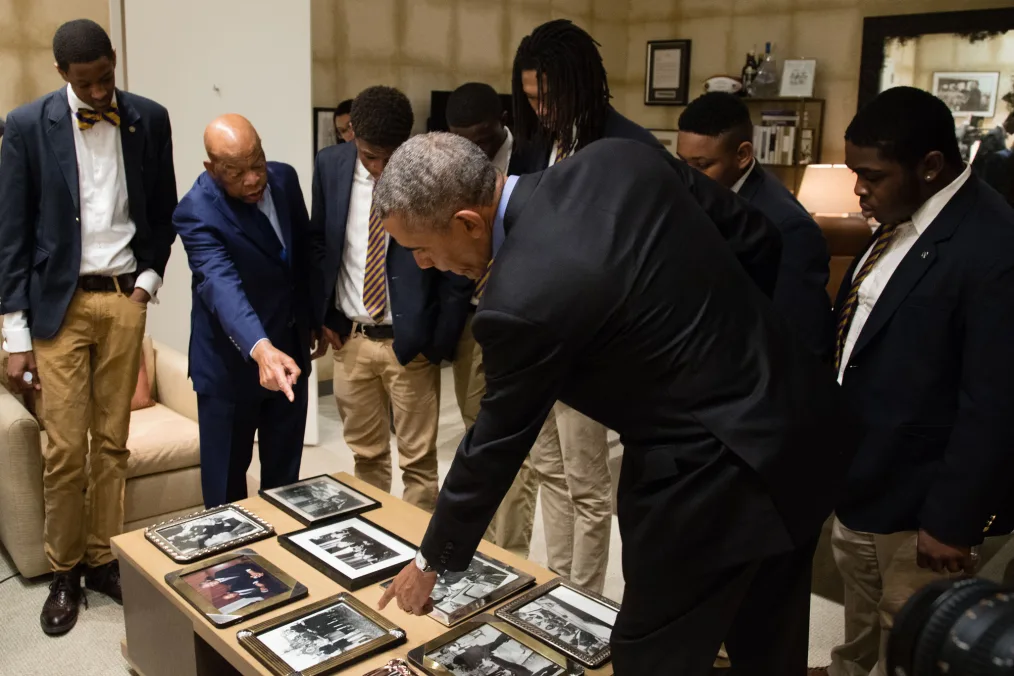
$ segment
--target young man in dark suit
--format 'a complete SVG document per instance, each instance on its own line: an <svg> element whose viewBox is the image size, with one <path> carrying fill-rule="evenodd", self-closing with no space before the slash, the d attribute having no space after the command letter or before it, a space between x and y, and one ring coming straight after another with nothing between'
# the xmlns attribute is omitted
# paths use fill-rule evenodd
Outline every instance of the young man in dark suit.
<svg viewBox="0 0 1014 676"><path fill-rule="evenodd" d="M334 350L334 390L346 442L355 454L356 476L383 490L390 491L392 478L390 438L392 409L406 501L431 512L437 495L437 467L436 444L439 410L440 362L453 359L455 348L466 321L472 285L468 280L418 268L410 253L388 238L372 209L373 188L394 150L412 134L413 113L406 95L390 87L370 87L359 94L352 103L351 122L355 135L353 142L323 149L317 156L314 169L311 238L323 277L320 312L324 318L323 335Z"/></svg>
<svg viewBox="0 0 1014 676"><path fill-rule="evenodd" d="M147 304L159 289L175 235L170 218L177 202L169 115L159 103L115 89L115 53L103 28L89 20L74 20L60 27L52 40L57 69L68 85L9 114L0 161L0 312L4 317L5 348L11 353L7 374L14 385L42 391L48 443L44 450L45 550L55 576L40 621L46 634L63 634L75 625L82 593L80 581L83 566L88 587L120 600L119 572L108 541L121 530L131 396L136 388Z"/></svg>
<svg viewBox="0 0 1014 676"><path fill-rule="evenodd" d="M834 323L826 287L829 275L829 258L826 241L818 225L779 180L759 165L753 154L753 126L748 109L738 97L729 93L713 92L704 95L692 102L679 117L678 155L691 166L742 197L763 213L778 227L782 240L782 254L773 299L775 306L789 322L807 348L826 361L830 358Z"/></svg>
<svg viewBox="0 0 1014 676"><path fill-rule="evenodd" d="M657 151L632 140L605 139L589 146L569 160L540 174L507 178L497 172L479 150L451 134L432 134L410 140L393 156L375 195L387 230L425 266L457 270L476 280L491 271L472 327L483 350L488 390L477 420L459 447L416 561L404 569L384 597L417 614L425 611L439 571L466 569L487 524L530 449L550 408L559 400L618 432L625 448L618 495L618 514L624 549L624 601L611 638L616 674L707 674L724 637L734 665L746 673L789 674L805 671L809 622L809 577L813 548L854 448L835 383L825 366L791 337L782 319L740 265L717 230L749 222L746 204L709 180L693 192Z"/></svg>
<svg viewBox="0 0 1014 676"><path fill-rule="evenodd" d="M845 581L846 643L832 651L831 675L885 674L885 649L894 617L914 591L934 579L977 570L975 548L985 536L1009 533L1012 502L1009 479L1014 469L1014 350L1014 214L999 195L971 173L960 156L951 113L943 102L922 90L898 86L883 92L855 117L846 132L846 162L857 175L856 189L864 215L881 223L867 250L852 264L836 302L838 319L833 361L848 404L859 416L863 438L837 507L831 539L836 561Z"/></svg>
<svg viewBox="0 0 1014 676"><path fill-rule="evenodd" d="M246 473L251 462L254 437L258 431L262 489L283 486L298 480L308 403L307 377L310 367L310 350L320 324L315 297L320 288L308 238L308 215L295 169L288 165L267 161L257 132L245 117L227 114L212 122L205 131L206 167L173 215L175 225L186 250L193 277L192 321L189 354L189 372L198 395L203 497L208 508L246 498Z"/></svg>

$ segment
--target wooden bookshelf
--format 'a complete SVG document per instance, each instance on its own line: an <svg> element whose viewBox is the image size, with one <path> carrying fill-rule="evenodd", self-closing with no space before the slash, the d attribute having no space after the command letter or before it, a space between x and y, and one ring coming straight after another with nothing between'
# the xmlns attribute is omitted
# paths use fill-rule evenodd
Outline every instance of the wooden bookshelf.
<svg viewBox="0 0 1014 676"><path fill-rule="evenodd" d="M825 100L813 98L759 98L743 97L743 102L748 106L755 129L772 128L795 129L787 134L792 137L791 141L786 140L786 132L780 132L757 139L769 141L767 154L762 147L755 147L755 154L762 165L781 180L793 193L797 193L807 165L820 163L825 109ZM765 122L765 114L781 113L774 122ZM790 124L788 118L795 118L794 124ZM761 161L761 157L766 155L766 161Z"/></svg>

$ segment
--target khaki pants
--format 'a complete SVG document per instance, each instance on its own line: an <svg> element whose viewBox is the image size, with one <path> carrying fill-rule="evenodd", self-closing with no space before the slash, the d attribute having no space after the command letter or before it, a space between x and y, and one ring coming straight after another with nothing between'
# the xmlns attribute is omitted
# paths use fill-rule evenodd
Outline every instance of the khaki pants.
<svg viewBox="0 0 1014 676"><path fill-rule="evenodd" d="M404 488L404 500L431 513L435 506L438 483L436 446L439 414L440 370L421 355L405 366L399 364L392 348L393 340L372 340L354 333L334 355L334 391L339 414L344 426L344 439L355 455L355 476L388 493L391 489L392 475L390 441L392 412Z"/></svg>
<svg viewBox="0 0 1014 676"><path fill-rule="evenodd" d="M523 558L529 556L538 488L537 477L528 456L484 534L485 539ZM481 348L473 337L470 319L465 327L456 350L456 358L452 365L457 401L466 430L473 425L478 414L481 400L485 392L485 374L482 361Z"/></svg>
<svg viewBox="0 0 1014 676"><path fill-rule="evenodd" d="M612 483L608 464L609 454L605 427L558 401L550 414L532 451L531 458L542 488L543 515L549 566L557 574L598 593L603 591L608 560L612 521Z"/></svg>
<svg viewBox="0 0 1014 676"><path fill-rule="evenodd" d="M836 518L833 523L831 540L835 561L845 583L845 643L832 651L832 661L828 669L830 676L886 676L886 648L895 616L913 594L928 583L955 575L934 572L917 566L917 532L909 531L883 535L857 532L847 528Z"/></svg>
<svg viewBox="0 0 1014 676"><path fill-rule="evenodd" d="M147 308L119 293L77 292L73 296L59 333L53 338L32 340L43 394L43 421L49 440L43 453L45 465L43 480L45 510L44 549L54 572L67 572L81 562L93 568L113 561L109 539L122 531L125 476L129 452L126 447L130 420L130 402L136 388Z"/></svg>

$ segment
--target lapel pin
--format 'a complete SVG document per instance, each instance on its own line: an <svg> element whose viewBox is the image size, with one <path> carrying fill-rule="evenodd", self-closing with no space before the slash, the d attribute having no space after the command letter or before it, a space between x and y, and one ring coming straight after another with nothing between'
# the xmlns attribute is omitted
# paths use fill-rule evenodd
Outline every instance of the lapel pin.
<svg viewBox="0 0 1014 676"><path fill-rule="evenodd" d="M929 253L928 251L923 251L921 254L921 258L925 259L928 257Z"/></svg>
<svg viewBox="0 0 1014 676"><path fill-rule="evenodd" d="M129 132L132 133L133 133L136 131L136 127L132 126L129 127Z"/></svg>

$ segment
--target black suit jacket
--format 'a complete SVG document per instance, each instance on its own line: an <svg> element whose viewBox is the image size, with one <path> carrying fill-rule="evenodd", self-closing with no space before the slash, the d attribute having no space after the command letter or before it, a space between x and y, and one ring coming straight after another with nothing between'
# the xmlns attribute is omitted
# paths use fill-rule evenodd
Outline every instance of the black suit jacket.
<svg viewBox="0 0 1014 676"><path fill-rule="evenodd" d="M474 284L466 278L432 269L424 270L417 265L412 254L392 239L388 246L386 265L395 338L393 348L400 363L406 364L421 353L434 363L452 359L467 318ZM322 271L323 285L321 296L327 302L318 310L324 318L324 324L342 336L349 335L353 323L335 305L336 282L342 265L342 257L346 239L346 228L357 155L355 143L348 143L325 148L318 153L314 170L310 238L315 257Z"/></svg>
<svg viewBox="0 0 1014 676"><path fill-rule="evenodd" d="M766 216L780 230L782 246L781 258L773 297L774 305L796 330L806 346L826 362L831 357L834 331L834 318L827 289L829 274L829 254L823 233L809 214L781 182L766 171L757 163L739 191L739 195Z"/></svg>
<svg viewBox="0 0 1014 676"><path fill-rule="evenodd" d="M57 334L78 282L81 256L80 194L73 126L75 119L69 104L65 87L9 113L0 159L0 314L26 310L33 337L51 338ZM118 90L116 96L122 122L120 127L130 215L137 229L131 245L139 271L151 269L163 277L175 234L171 218L177 203L170 122L166 108L148 99Z"/></svg>
<svg viewBox="0 0 1014 676"><path fill-rule="evenodd" d="M842 388L861 420L863 439L847 480L845 494L836 511L847 527L867 532L888 533L922 528L938 539L954 545L977 545L985 536L1010 532L1014 506L1011 478L1014 471L1014 213L998 194L973 175L920 237L893 274L862 329L845 370ZM841 307L849 291L849 284L843 284L835 307ZM850 280L855 272L855 261L844 279Z"/></svg>
<svg viewBox="0 0 1014 676"><path fill-rule="evenodd" d="M842 476L852 455L847 432L831 436L827 430L839 428L842 408L832 376L802 345L731 254L699 199L684 186L657 152L637 142L609 139L591 145L557 167L519 179L505 214L506 235L472 326L482 349L488 387L476 422L461 441L421 548L427 560L452 570L463 570L531 447L551 406L558 399L619 433L626 453L640 455L649 467L650 485L620 480L620 506L634 494L649 494L679 477L679 463L672 458L687 449L714 459L731 451L756 472L777 507L787 533L799 543L813 539L834 503L836 477ZM635 540L624 544L632 550L652 544ZM662 511L678 511L679 504L660 504Z"/></svg>

